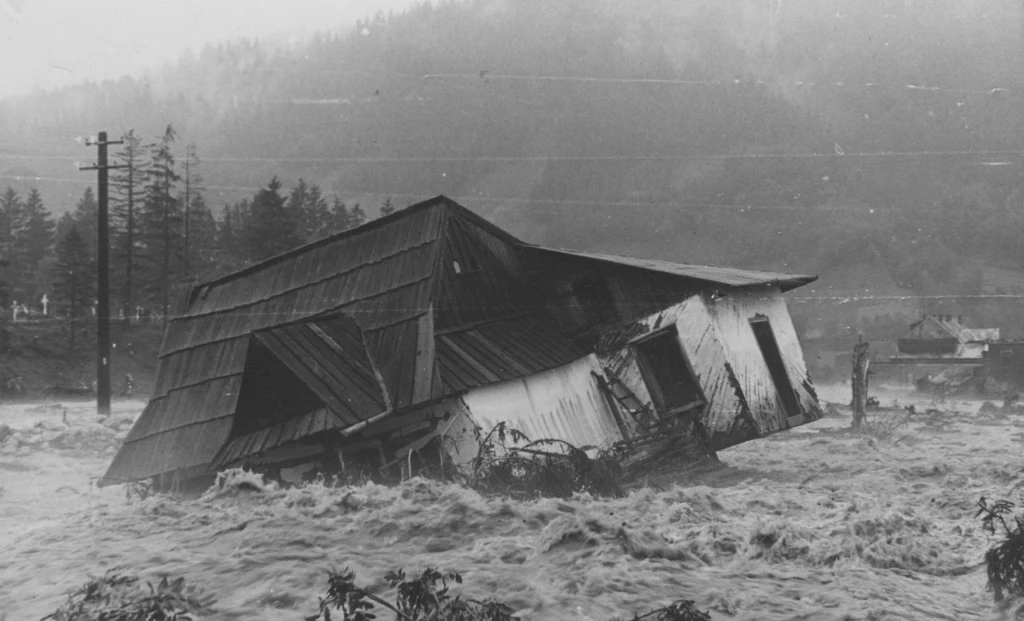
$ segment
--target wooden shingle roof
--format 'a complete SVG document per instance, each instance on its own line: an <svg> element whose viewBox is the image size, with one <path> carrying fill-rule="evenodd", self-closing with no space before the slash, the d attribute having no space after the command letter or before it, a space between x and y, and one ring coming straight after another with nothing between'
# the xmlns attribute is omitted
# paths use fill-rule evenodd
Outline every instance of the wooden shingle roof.
<svg viewBox="0 0 1024 621"><path fill-rule="evenodd" d="M522 274L521 261L530 253L564 253L592 261L615 262L685 278L730 286L769 284L785 289L809 282L813 277L683 265L548 249L523 242L441 195L364 225L290 251L234 273L193 287L181 314L170 320L164 337L154 394L111 464L101 484L135 480L178 470L203 468L315 432L344 428L385 412L405 409L485 384L529 375L565 364L588 352L554 327ZM240 431L234 422L248 413L238 411L247 358L254 342L270 351L320 398L325 406L264 429ZM331 325L329 317L346 317Z"/></svg>

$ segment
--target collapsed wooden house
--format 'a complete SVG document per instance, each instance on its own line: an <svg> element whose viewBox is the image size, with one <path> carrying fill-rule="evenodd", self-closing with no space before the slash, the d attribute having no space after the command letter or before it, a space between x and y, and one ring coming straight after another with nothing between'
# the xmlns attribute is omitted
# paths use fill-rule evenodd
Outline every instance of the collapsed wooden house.
<svg viewBox="0 0 1024 621"><path fill-rule="evenodd" d="M193 286L164 334L154 395L113 459L101 485L151 478L165 483L204 477L230 466L332 468L355 459L379 467L399 462L437 437L450 437L453 455L473 444L466 434L504 422L534 438L559 438L580 446L604 446L649 435L669 424L694 438L694 451L715 451L817 419L821 412L782 293L817 277L698 266L546 248L525 243L441 195L353 229L288 252L225 277Z"/></svg>

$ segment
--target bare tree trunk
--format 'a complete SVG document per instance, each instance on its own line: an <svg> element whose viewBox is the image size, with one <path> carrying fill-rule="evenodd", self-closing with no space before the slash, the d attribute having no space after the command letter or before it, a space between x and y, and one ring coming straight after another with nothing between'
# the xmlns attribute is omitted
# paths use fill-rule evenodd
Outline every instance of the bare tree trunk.
<svg viewBox="0 0 1024 621"><path fill-rule="evenodd" d="M868 387L868 370L869 362L868 353L869 343L863 342L854 346L853 366L851 383L852 389L852 408L853 414L852 427L855 431L860 429L864 421Z"/></svg>

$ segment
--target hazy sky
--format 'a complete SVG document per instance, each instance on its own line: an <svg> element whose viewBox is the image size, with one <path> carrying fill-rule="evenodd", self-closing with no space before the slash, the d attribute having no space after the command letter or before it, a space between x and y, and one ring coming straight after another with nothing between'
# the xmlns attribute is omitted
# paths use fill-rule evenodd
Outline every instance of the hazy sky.
<svg viewBox="0 0 1024 621"><path fill-rule="evenodd" d="M88 79L115 78L179 56L187 48L199 49L204 42L247 37L283 34L301 34L350 24L379 10L399 9L413 4L415 0L0 0L0 97L26 92L37 87L49 88Z"/></svg>

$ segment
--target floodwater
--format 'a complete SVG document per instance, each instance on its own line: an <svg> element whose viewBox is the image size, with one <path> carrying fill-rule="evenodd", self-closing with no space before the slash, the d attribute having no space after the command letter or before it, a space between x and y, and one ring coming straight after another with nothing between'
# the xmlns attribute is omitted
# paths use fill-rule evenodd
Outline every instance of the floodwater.
<svg viewBox="0 0 1024 621"><path fill-rule="evenodd" d="M986 589L981 559L990 539L973 517L979 496L1003 497L1024 482L1024 471L1017 460L1024 437L1024 416L978 414L980 402L929 404L918 400L918 412L933 406L945 414L920 417L888 438L874 439L840 432L849 422L847 410L804 427L722 452L720 469L659 474L624 499L514 502L485 498L461 488L415 478L394 489L373 485L352 489L330 489L315 485L291 489L234 487L186 500L158 496L128 501L122 487L96 489L91 482L102 473L110 457L60 448L0 448L0 620L38 619L59 606L66 592L115 566L151 579L168 574L199 584L218 599L210 619L297 620L315 613L329 567L352 567L361 585L384 589L384 573L403 566L409 574L430 566L463 574L465 596L500 598L531 620L626 618L681 598L693 599L716 619L921 619L1004 619ZM56 415L61 409L11 405L0 408L0 422L19 430ZM88 404L67 404L69 427L96 422ZM826 400L849 400L841 389L822 391ZM121 411L140 411L141 404L117 404Z"/></svg>

